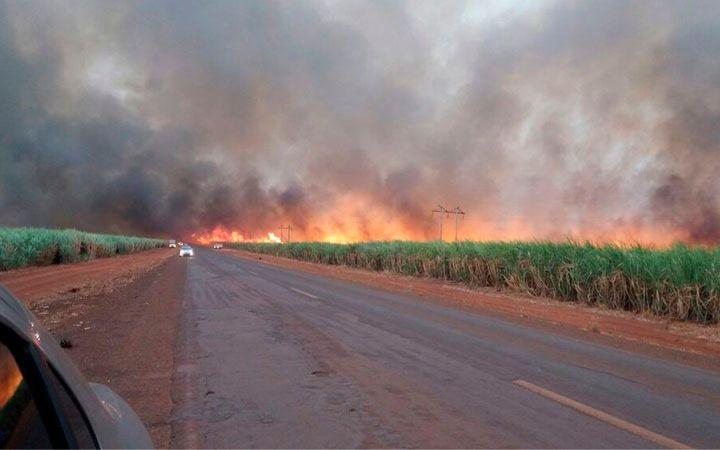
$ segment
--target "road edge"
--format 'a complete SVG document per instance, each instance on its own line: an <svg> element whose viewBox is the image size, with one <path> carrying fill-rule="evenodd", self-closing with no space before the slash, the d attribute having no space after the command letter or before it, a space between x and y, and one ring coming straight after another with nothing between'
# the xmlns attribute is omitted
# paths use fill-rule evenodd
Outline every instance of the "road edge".
<svg viewBox="0 0 720 450"><path fill-rule="evenodd" d="M619 349L670 360L708 370L720 372L720 342L673 332L664 320L650 319L626 312L610 311L581 304L562 302L550 299L536 298L501 291L474 289L440 280L410 277L388 272L376 272L344 266L333 266L232 249L222 249L226 254L272 266L294 270L412 296L424 301L443 304L451 307L497 318L533 328L538 328L578 339L611 346ZM579 324L578 318L582 319L583 325Z"/></svg>

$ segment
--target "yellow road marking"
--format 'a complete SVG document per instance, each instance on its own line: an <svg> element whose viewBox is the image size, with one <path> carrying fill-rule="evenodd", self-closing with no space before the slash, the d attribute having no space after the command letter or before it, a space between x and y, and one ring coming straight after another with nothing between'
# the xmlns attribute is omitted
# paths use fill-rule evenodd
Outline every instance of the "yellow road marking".
<svg viewBox="0 0 720 450"><path fill-rule="evenodd" d="M296 292L306 296L315 299L317 299L320 298L314 295L303 291L295 288L290 287L290 289Z"/></svg>
<svg viewBox="0 0 720 450"><path fill-rule="evenodd" d="M686 449L693 448L684 444L641 427L614 416L601 411L554 392L528 382L523 380L515 380L513 383L524 388L576 410L582 413L607 423L651 441L661 446L668 448Z"/></svg>

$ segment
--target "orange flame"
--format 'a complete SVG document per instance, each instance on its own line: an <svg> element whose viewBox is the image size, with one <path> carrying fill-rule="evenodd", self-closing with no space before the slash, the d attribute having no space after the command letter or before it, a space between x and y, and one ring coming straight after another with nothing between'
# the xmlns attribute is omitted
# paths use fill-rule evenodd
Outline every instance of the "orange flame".
<svg viewBox="0 0 720 450"><path fill-rule="evenodd" d="M239 230L232 230L222 226L216 226L211 232L205 233L195 233L191 235L194 241L202 245L208 245L214 243L262 242L271 243L281 243L281 239L276 236L273 232L268 232L265 236L255 237L250 233Z"/></svg>
<svg viewBox="0 0 720 450"><path fill-rule="evenodd" d="M22 376L14 361L9 354L2 354L4 361L0 362L0 408L4 407L7 403L15 394L19 386L23 380ZM4 350L0 350L0 352L5 352Z"/></svg>
<svg viewBox="0 0 720 450"><path fill-rule="evenodd" d="M626 223L600 219L588 222L584 225L566 226L560 232L549 225L544 227L540 224L517 217L495 218L489 210L487 213L468 211L467 216L458 223L458 239L479 241L510 240L542 240L559 241L572 240L625 245L639 244L652 247L666 247L676 242L690 242L690 237L682 230L645 223ZM429 207L427 216L413 219L399 215L383 205L355 195L349 194L336 202L333 207L312 217L304 218L304 227L294 226L292 233L293 241L318 241L338 243L391 240L411 240L422 241L439 239L439 216L431 216ZM281 239L273 232L255 233L251 235L238 229L217 226L212 231L198 233L193 236L196 242L206 245L215 242L269 242L280 243ZM443 241L453 241L455 234L455 221L453 217L443 216ZM277 218L278 223L293 223L289 217Z"/></svg>

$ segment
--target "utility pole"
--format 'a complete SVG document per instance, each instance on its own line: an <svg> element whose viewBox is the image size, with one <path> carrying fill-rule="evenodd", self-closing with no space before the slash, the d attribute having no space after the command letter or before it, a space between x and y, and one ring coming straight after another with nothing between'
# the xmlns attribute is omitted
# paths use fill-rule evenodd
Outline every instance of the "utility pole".
<svg viewBox="0 0 720 450"><path fill-rule="evenodd" d="M443 242L443 214L448 214L449 216L449 211L441 205L437 205L439 206L437 208L432 210L433 215L434 217L435 213L439 213L440 214L439 223L439 240Z"/></svg>
<svg viewBox="0 0 720 450"><path fill-rule="evenodd" d="M443 241L443 224L444 214L448 219L452 213L455 217L455 234L454 239L457 243L458 237L458 233L459 219L464 218L465 212L461 210L459 206L452 210L448 210L439 204L437 208L432 210L433 215L436 213L440 214L439 221L440 240Z"/></svg>
<svg viewBox="0 0 720 450"><path fill-rule="evenodd" d="M450 212L455 215L455 242L457 242L458 238L458 219L463 218L464 220L465 212L461 210L459 206L458 206L453 210Z"/></svg>
<svg viewBox="0 0 720 450"><path fill-rule="evenodd" d="M280 226L279 231L280 229L280 236L281 244L283 241L283 231L287 231L287 240L283 242L285 242L289 243L290 241L290 234L292 229L290 225L286 226Z"/></svg>

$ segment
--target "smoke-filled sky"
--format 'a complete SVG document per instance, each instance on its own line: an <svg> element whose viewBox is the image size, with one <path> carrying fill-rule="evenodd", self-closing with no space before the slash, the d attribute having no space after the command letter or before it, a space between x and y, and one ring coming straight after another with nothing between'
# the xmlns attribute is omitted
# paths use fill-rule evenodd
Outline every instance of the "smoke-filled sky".
<svg viewBox="0 0 720 450"><path fill-rule="evenodd" d="M665 244L674 239L705 244L720 242L720 2L714 1L390 1L316 1L80 2L1 0L0 5L0 226L74 227L109 232L181 237L218 229L253 231L257 236L290 224L296 239L352 240L438 237L438 220L430 211L439 204L451 209L459 205L467 214L460 227L460 238L487 239L572 238ZM453 218L445 219L446 238L452 238Z"/></svg>

